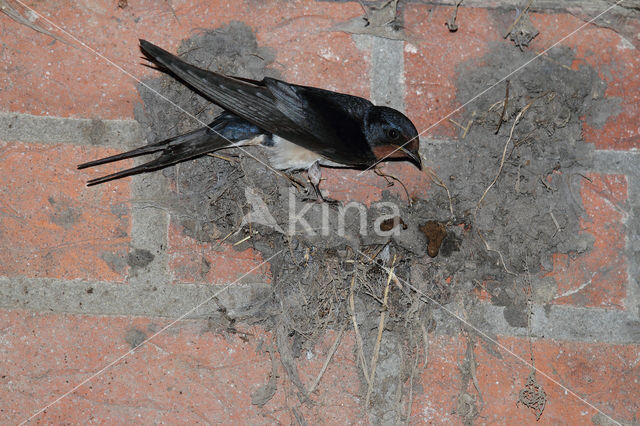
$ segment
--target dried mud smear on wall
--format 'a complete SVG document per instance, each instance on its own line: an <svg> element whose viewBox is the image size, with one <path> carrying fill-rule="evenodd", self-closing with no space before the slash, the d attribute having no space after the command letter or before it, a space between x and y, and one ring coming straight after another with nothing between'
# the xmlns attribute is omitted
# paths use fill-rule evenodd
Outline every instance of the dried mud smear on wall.
<svg viewBox="0 0 640 426"><path fill-rule="evenodd" d="M309 350L326 329L350 328L354 316L363 338L363 355L369 360L375 346L381 304L388 277L387 268L395 257L395 273L403 280L409 280L422 294L392 285L369 412L381 419L402 417L402 400L409 392L405 380L410 376L415 357L424 355L423 330L457 334L458 322L448 317L435 325L432 313L435 302L446 305L454 301L471 310L476 299L472 294L477 284L489 280L499 283L492 292L492 302L505 307L505 319L514 326L526 325L525 269L533 274L534 293L544 304L553 293L555 282L535 278L551 268L550 255L557 252L577 255L590 249L593 237L579 232L583 211L579 194L579 172L590 165L591 147L582 141L580 116L601 116L605 85L591 68L569 69L574 52L557 48L510 79L510 96L500 133L495 134L501 110L492 106L504 99L504 92L495 88L463 112L474 123L463 140L424 147L451 192L455 218L449 217L449 200L444 191L434 190L431 200L416 200L412 206L384 192L384 200L398 205L404 229L391 238L378 236L368 220L366 236L361 234L359 214L346 214L345 234L287 236L273 227L256 224L241 226L242 219L251 209L246 197L246 189L263 200L274 220L287 230L291 184L244 152L220 151L228 159L205 157L161 171L173 181L172 190L163 199L152 201L171 213L172 221L187 235L201 242L215 243L232 233L235 242L251 237L234 248L240 251L252 246L266 259L278 253L270 263L272 278L271 297L235 297L236 309L224 306L210 317L228 322L259 323L275 331L282 364L304 400L306 391L297 375L294 358ZM224 73L252 79L280 76L272 67L276 52L258 45L250 27L236 22L213 31L202 32L183 42L177 53L188 62ZM462 104L515 64L526 61L532 55L513 46L497 45L477 63L466 64L458 69L457 95ZM144 87L139 88L144 104L136 107L136 118L146 130L149 141L159 140L203 126ZM209 123L221 110L165 75L144 82L202 121ZM533 100L533 104L514 129L513 141L501 177L485 198L475 222L472 213L481 194L494 177L508 133L519 110ZM438 257L427 256L427 242L419 227L431 220L450 223ZM488 252L475 231L480 229L490 245L504 254L506 266L517 275L508 274L494 252ZM323 205L313 203L304 217L310 224L321 224ZM295 192L296 212L305 208L304 193ZM370 219L387 212L373 205L366 212ZM247 148L252 155L265 160L259 147ZM353 312L349 307L354 275ZM251 313L230 319L230 312ZM550 217L551 211L561 228L559 232ZM363 375L363 395L367 389Z"/></svg>

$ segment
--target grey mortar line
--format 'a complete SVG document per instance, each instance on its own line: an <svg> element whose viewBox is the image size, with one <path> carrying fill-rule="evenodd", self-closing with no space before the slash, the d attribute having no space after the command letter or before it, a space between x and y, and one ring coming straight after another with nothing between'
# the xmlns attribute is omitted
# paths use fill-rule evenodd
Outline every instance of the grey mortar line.
<svg viewBox="0 0 640 426"><path fill-rule="evenodd" d="M403 50L404 46L404 41L386 39L369 35L353 34L351 36L359 50L370 53L371 57L369 82L370 94L370 100L377 105L392 107L402 111L404 110L404 54ZM355 79L360 76L354 76Z"/></svg>
<svg viewBox="0 0 640 426"><path fill-rule="evenodd" d="M574 11L579 10L583 12L600 12L616 2L613 0L566 0L563 3L556 0L536 0L535 4L532 4L530 11L553 11L557 12L566 11ZM522 9L524 3L520 0L495 0L487 2L486 0L465 0L462 6L470 8L497 9ZM415 0L406 0L411 4L418 4L428 6L455 6L459 0L437 0L433 1ZM626 0L625 3L631 4L633 0Z"/></svg>
<svg viewBox="0 0 640 426"><path fill-rule="evenodd" d="M629 284L627 297L624 305L640 320L640 176L636 175L628 175L628 193L631 210L630 215L626 223L628 231L626 248L628 267ZM640 168L640 161L638 164Z"/></svg>
<svg viewBox="0 0 640 426"><path fill-rule="evenodd" d="M636 319L640 319L640 152L632 151L595 150L594 155L594 171L602 173L615 174L623 174L627 177L629 208L625 223L626 229L626 242L625 253L627 257L627 265L628 281L627 296L625 300L625 306Z"/></svg>
<svg viewBox="0 0 640 426"><path fill-rule="evenodd" d="M628 176L640 177L640 152L636 151L595 150L593 154L594 166L594 170L601 173L618 174L624 174Z"/></svg>
<svg viewBox="0 0 640 426"><path fill-rule="evenodd" d="M137 175L132 178L131 190L132 204L132 219L129 258L134 258L138 253L153 254L152 260L143 266L130 267L128 280L129 284L134 286L161 285L170 283L171 279L169 270L168 239L170 216L167 210L160 206L168 191L168 179L160 172ZM145 162L142 158L138 163Z"/></svg>
<svg viewBox="0 0 640 426"><path fill-rule="evenodd" d="M550 338L556 340L568 340L592 342L621 343L640 343L639 322L626 311L612 310L593 308L583 308L561 305L555 305L548 307L538 305L533 308L532 325L532 336L538 338ZM503 312L505 308L491 305L485 305L485 317L493 318L488 322L493 325L495 331L513 335L526 336L527 332L526 328L517 329L509 326L505 326L504 316ZM503 318L496 321L496 314Z"/></svg>
<svg viewBox="0 0 640 426"><path fill-rule="evenodd" d="M33 311L42 313L95 315L106 316L138 316L176 319L220 290L224 286L200 284L152 284L135 286L111 282L74 280L70 281L55 279L18 277L14 278L0 277L0 308L4 309ZM226 308L225 314L232 318L241 318L258 314L270 303L271 285L266 283L236 283L189 315L188 319L208 318L215 314L222 305Z"/></svg>
<svg viewBox="0 0 640 426"><path fill-rule="evenodd" d="M405 91L404 64L404 42L401 40L393 40L379 37L375 37L372 44L371 55L372 53L371 64L371 97L373 102L377 105L381 105L388 106L403 111L405 107L404 101Z"/></svg>
<svg viewBox="0 0 640 426"><path fill-rule="evenodd" d="M588 308L560 305L534 305L532 311L531 334L534 339L549 339L554 340L593 343L622 344L640 344L640 323L630 312L612 309ZM486 334L501 337L528 337L527 327L514 327L508 324L504 317L504 307L486 303L478 303L472 309L470 323ZM434 309L434 318L441 328L440 333L454 335L460 328L460 323L442 310Z"/></svg>
<svg viewBox="0 0 640 426"><path fill-rule="evenodd" d="M45 314L75 314L117 316L137 316L167 318L176 318L214 294L221 286L196 284L129 285L120 283L18 277L14 278L0 277L0 309L36 311ZM533 337L566 341L615 344L640 344L640 322L625 311L555 305L545 306L536 305L533 310L532 331ZM217 297L218 303L211 301L188 317L192 319L209 318L217 312L219 307L224 306L228 317L238 319L255 317L270 308L272 285L262 282L235 284ZM502 336L527 337L526 327L511 327L504 318L504 308L485 303L475 305L473 318L482 318L482 322L471 322L485 333ZM434 314L438 327L435 333L455 335L459 331L460 323L442 310L435 309Z"/></svg>
<svg viewBox="0 0 640 426"><path fill-rule="evenodd" d="M0 141L51 144L67 144L113 148L122 150L134 147L143 140L142 132L138 123L133 120L109 120L55 117L39 116L19 113L0 112Z"/></svg>
<svg viewBox="0 0 640 426"><path fill-rule="evenodd" d="M404 110L404 79L403 52L404 42L366 35L358 36L353 36L358 48L367 48L371 55L370 70L370 99L375 105L391 107L400 110ZM386 377L382 379L381 370L375 379L376 387L386 394L398 394L397 382L401 384L402 357L383 355L381 362L385 365ZM375 409L370 414L370 418L374 423L387 424L395 424L400 412L398 412L398 405L394 402L395 398L385 398L386 402ZM383 353L387 351L394 353L401 351L397 336L385 332L381 337L380 345ZM375 333L364 333L363 338L365 345L369 344L373 345L376 339ZM397 383L392 385L388 383Z"/></svg>

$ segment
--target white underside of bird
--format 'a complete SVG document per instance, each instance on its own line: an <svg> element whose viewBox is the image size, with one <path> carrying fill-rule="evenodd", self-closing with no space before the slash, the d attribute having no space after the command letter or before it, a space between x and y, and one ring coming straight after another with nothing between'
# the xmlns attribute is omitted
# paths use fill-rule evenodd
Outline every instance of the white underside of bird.
<svg viewBox="0 0 640 426"><path fill-rule="evenodd" d="M306 170L310 168L315 164L333 167L340 167L341 165L330 160L312 151L302 147L276 135L271 136L271 143L266 143L267 139L267 135L262 135L249 139L233 143L232 147L253 146L261 145L265 147L265 151L268 157L270 165L276 169L285 171L302 170Z"/></svg>

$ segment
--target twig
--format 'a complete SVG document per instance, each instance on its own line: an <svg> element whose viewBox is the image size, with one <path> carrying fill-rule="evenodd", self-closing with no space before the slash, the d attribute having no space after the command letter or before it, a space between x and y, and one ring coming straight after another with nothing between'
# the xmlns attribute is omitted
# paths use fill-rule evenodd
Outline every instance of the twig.
<svg viewBox="0 0 640 426"><path fill-rule="evenodd" d="M451 17L445 23L445 24L450 32L455 32L458 30L458 26L456 22L456 21L458 10L463 0L459 0L456 5Z"/></svg>
<svg viewBox="0 0 640 426"><path fill-rule="evenodd" d="M485 245L487 251L489 251L494 252L498 254L503 267L508 274L513 275L518 275L507 268L506 263L502 254L499 250L491 248L479 230L475 230Z"/></svg>
<svg viewBox="0 0 640 426"><path fill-rule="evenodd" d="M527 331L529 343L530 354L530 358L532 363L532 367L535 368L535 362L533 353L532 338L532 332L531 321L533 313L533 292L531 284L531 277L526 259L523 264L526 273L527 293L527 306L528 310L527 315Z"/></svg>
<svg viewBox="0 0 640 426"><path fill-rule="evenodd" d="M556 227L556 230L553 235L552 238L555 237L556 234L561 231L561 228L552 211L550 209L549 213Z"/></svg>
<svg viewBox="0 0 640 426"><path fill-rule="evenodd" d="M545 181L542 177L539 177L540 182L544 185L546 189L552 192L556 191L557 189L551 186L546 182Z"/></svg>
<svg viewBox="0 0 640 426"><path fill-rule="evenodd" d="M385 320L390 282L394 273L394 266L396 258L395 254L389 273L384 293L383 302L383 308L380 315L377 338L371 362L371 367L370 380L365 401L365 407L369 408L369 404L371 395L375 381L375 374L378 360Z"/></svg>
<svg viewBox="0 0 640 426"><path fill-rule="evenodd" d="M428 332L426 328L422 322L420 325L423 333L424 345L424 362L423 369L427 369L426 368L428 364L429 342L428 337Z"/></svg>
<svg viewBox="0 0 640 426"><path fill-rule="evenodd" d="M474 119L472 118L471 118L467 124L466 128L464 130L462 137L462 139L466 139L465 138L467 134L470 129L470 128L473 123ZM475 115L475 110L472 114L472 117Z"/></svg>
<svg viewBox="0 0 640 426"><path fill-rule="evenodd" d="M368 8L363 2L363 0L358 0L358 2L362 8L364 12L367 19L369 19L369 12Z"/></svg>
<svg viewBox="0 0 640 426"><path fill-rule="evenodd" d="M591 183L593 183L593 180L587 176L584 175L580 173L576 173L580 176Z"/></svg>
<svg viewBox="0 0 640 426"><path fill-rule="evenodd" d="M528 10L531 5L533 0L529 0L528 4L527 5L523 11L518 15L512 24L511 24L503 38L506 39L511 33L513 29L517 24L521 18Z"/></svg>
<svg viewBox="0 0 640 426"><path fill-rule="evenodd" d="M208 153L207 155L212 157L221 159L229 162L233 162L233 160L229 157L224 156L214 153Z"/></svg>
<svg viewBox="0 0 640 426"><path fill-rule="evenodd" d="M71 43L48 31L32 22L25 17L19 12L15 9L5 0L0 0L0 11L18 23L26 26L30 28L35 31L53 38L65 44L75 48L79 48L75 44ZM38 13L35 15L39 17Z"/></svg>
<svg viewBox="0 0 640 426"><path fill-rule="evenodd" d="M527 332L529 345L531 364L532 368L525 385L519 392L518 400L516 402L517 407L520 403L533 410L536 416L536 422L540 419L547 402L547 397L543 387L537 382L536 377L535 359L533 351L532 334L531 320L533 313L533 291L531 285L531 278L528 266L524 261L524 268L526 273L527 295L528 293L527 302L528 307L527 324Z"/></svg>
<svg viewBox="0 0 640 426"><path fill-rule="evenodd" d="M405 425L409 425L410 423L413 399L413 381L415 373L417 369L418 359L418 347L416 343L416 353L413 367L412 367L410 376L409 381L409 389L408 404Z"/></svg>
<svg viewBox="0 0 640 426"><path fill-rule="evenodd" d="M363 342L359 330L355 313L354 295L356 275L355 272L351 282L349 302L354 330L356 336L356 340L358 347L358 356L361 362L361 368L366 381L369 386L371 383L369 377L369 372L364 355Z"/></svg>
<svg viewBox="0 0 640 426"><path fill-rule="evenodd" d="M403 288L402 284L401 283L397 277L393 273L392 279L399 289L402 290Z"/></svg>
<svg viewBox="0 0 640 426"><path fill-rule="evenodd" d="M374 253L369 256L372 261L376 259L379 254L388 246L389 242L382 244L378 247Z"/></svg>
<svg viewBox="0 0 640 426"><path fill-rule="evenodd" d="M306 390L299 376L292 349L289 343L289 332L286 326L281 321L276 327L276 332L275 330L277 348L280 354L280 362L289 378L291 383L293 383L299 392L298 398L301 403L307 402L308 396Z"/></svg>
<svg viewBox="0 0 640 426"><path fill-rule="evenodd" d="M466 136L473 122L473 119L470 119L466 127L457 122L452 119L449 118L448 121L449 121L460 128L460 129L464 130L462 137L463 140Z"/></svg>
<svg viewBox="0 0 640 426"><path fill-rule="evenodd" d="M508 78L506 81L506 89L505 98L503 102L503 107L499 121L498 125L496 129L495 134L498 134L499 131L503 122L504 122L504 118L507 108L508 103L509 95L510 80Z"/></svg>
<svg viewBox="0 0 640 426"><path fill-rule="evenodd" d="M330 349L328 354L322 367L318 375L312 385L307 392L308 396L309 395L314 392L326 370L330 362L340 343L345 327L345 325L343 324L334 343Z"/></svg>
<svg viewBox="0 0 640 426"><path fill-rule="evenodd" d="M230 231L223 239L218 242L218 245L220 245L226 240L233 234L234 234L234 231Z"/></svg>
<svg viewBox="0 0 640 426"><path fill-rule="evenodd" d="M449 121L460 128L460 129L464 130L466 128L463 125L454 120L450 118L447 120Z"/></svg>
<svg viewBox="0 0 640 426"><path fill-rule="evenodd" d="M446 190L449 202L450 218L448 224L452 223L455 219L452 202L452 198L449 190L447 186L444 182L436 173L429 169L428 170L429 175L435 184Z"/></svg>
<svg viewBox="0 0 640 426"><path fill-rule="evenodd" d="M385 173L378 168L375 168L374 171L378 176L384 177L387 182L389 186L390 186L394 185L386 178L390 178L396 181L401 185L405 192L408 201L409 207L412 207L412 201L409 193L406 187L402 181L398 178L390 174Z"/></svg>
<svg viewBox="0 0 640 426"><path fill-rule="evenodd" d="M475 343L467 331L467 350L469 371L475 388L478 394L480 401L481 407L483 407L484 403L479 383L477 377L477 366L474 349Z"/></svg>
<svg viewBox="0 0 640 426"><path fill-rule="evenodd" d="M178 18L172 5L169 0L165 0L165 1L170 9L173 16L177 23L180 24L180 22Z"/></svg>
<svg viewBox="0 0 640 426"><path fill-rule="evenodd" d="M509 137L503 148L503 152L500 163L498 171L495 177L488 187L485 190L477 204L474 214L474 218L476 217L479 209L480 205L488 192L494 185L497 181L502 171L506 157L507 148L512 139L515 127L524 113L529 109L533 102L532 101L524 107L520 111L516 117L511 129Z"/></svg>
<svg viewBox="0 0 640 426"><path fill-rule="evenodd" d="M307 422L302 414L299 410L300 405L295 406L297 407L291 407L291 410L300 426L307 426Z"/></svg>
<svg viewBox="0 0 640 426"><path fill-rule="evenodd" d="M240 240L233 244L233 246L236 246L250 239L251 237L251 235L249 235L244 238Z"/></svg>
<svg viewBox="0 0 640 426"><path fill-rule="evenodd" d="M310 257L310 249L308 246L305 250L305 254L303 258L305 265L307 265L309 261Z"/></svg>
<svg viewBox="0 0 640 426"><path fill-rule="evenodd" d="M489 107L488 112L490 112L494 110L497 106L503 104L504 102L504 100L501 100L496 102Z"/></svg>

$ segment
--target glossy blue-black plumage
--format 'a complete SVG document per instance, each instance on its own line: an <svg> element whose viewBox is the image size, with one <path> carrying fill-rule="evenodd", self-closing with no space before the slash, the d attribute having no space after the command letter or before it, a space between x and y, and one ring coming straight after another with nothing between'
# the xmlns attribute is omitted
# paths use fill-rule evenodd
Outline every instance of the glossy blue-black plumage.
<svg viewBox="0 0 640 426"><path fill-rule="evenodd" d="M270 144L271 134L289 142L291 147L297 146L317 155L318 160L328 164L361 169L370 167L385 159L408 160L420 167L418 133L409 119L397 110L375 106L364 98L311 87L291 84L272 78L265 78L261 81L232 77L201 69L185 62L176 56L144 40L139 40L143 54L161 70L169 74L225 110L210 126L173 138L152 144L118 155L80 165L82 168L161 151L161 155L149 163L107 176L89 181L91 185L146 171L155 170L218 150L259 135L267 135L265 146ZM301 155L297 148L291 155ZM290 164L308 164L303 162L292 162ZM280 161L283 154L279 152Z"/></svg>

